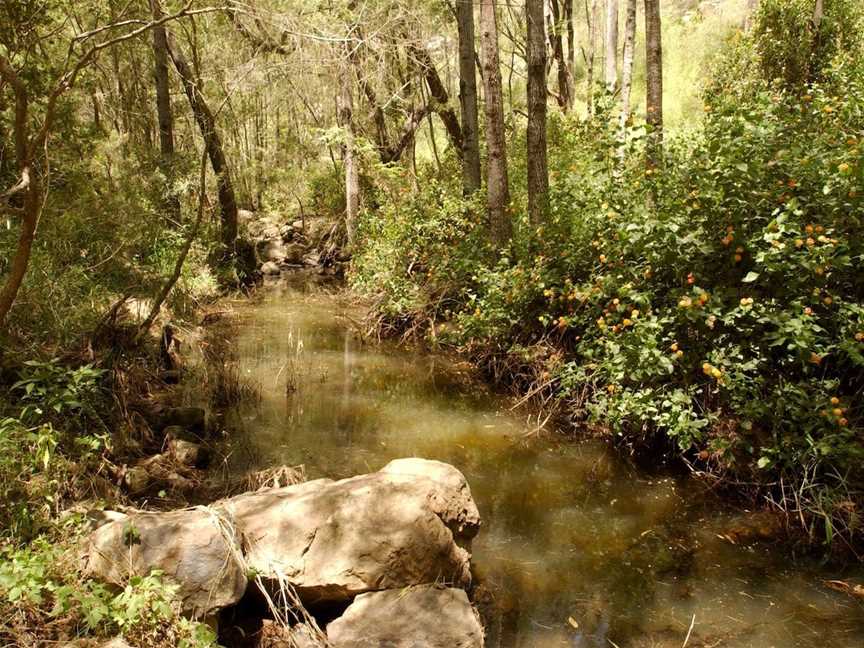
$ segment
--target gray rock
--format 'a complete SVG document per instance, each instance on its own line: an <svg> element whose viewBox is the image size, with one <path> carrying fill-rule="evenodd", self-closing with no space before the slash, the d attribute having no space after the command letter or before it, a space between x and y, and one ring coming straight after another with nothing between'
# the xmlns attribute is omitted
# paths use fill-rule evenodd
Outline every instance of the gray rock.
<svg viewBox="0 0 864 648"><path fill-rule="evenodd" d="M294 230L301 231L304 229L304 224L302 220L296 220L291 223L291 225Z"/></svg>
<svg viewBox="0 0 864 648"><path fill-rule="evenodd" d="M143 494L152 486L152 479L149 471L144 466L134 466L127 469L123 477L123 483L127 491L134 496Z"/></svg>
<svg viewBox="0 0 864 648"><path fill-rule="evenodd" d="M263 577L275 581L282 577L296 588L304 601L346 601L363 592L427 583L442 582L462 587L471 582L467 540L479 525L479 517L463 476L453 466L416 459L388 465L387 470L340 481L319 480L285 488L267 490L235 497L220 504L249 541L246 556L249 566ZM460 534L459 543L451 527Z"/></svg>
<svg viewBox="0 0 864 648"><path fill-rule="evenodd" d="M483 647L483 630L478 618L463 590L426 585L411 588L370 593L359 595L341 617L327 625L328 644L333 648L476 648Z"/></svg>
<svg viewBox="0 0 864 648"><path fill-rule="evenodd" d="M262 262L272 261L278 263L283 261L287 255L285 246L280 238L261 241L256 245L257 253Z"/></svg>
<svg viewBox="0 0 864 648"><path fill-rule="evenodd" d="M204 618L240 600L247 588L247 575L236 558L240 553L240 547L231 525L209 508L201 507L165 513L136 513L114 520L91 533L84 557L85 572L91 576L119 586L124 585L130 576L147 574L158 569L178 584L184 612L198 618Z"/></svg>
<svg viewBox="0 0 864 648"><path fill-rule="evenodd" d="M202 468L206 466L209 458L209 454L205 448L199 444L180 439L172 439L168 445L168 451L175 461L185 466L195 468Z"/></svg>
<svg viewBox="0 0 864 648"><path fill-rule="evenodd" d="M272 261L268 261L262 265L260 269L262 274L271 276L280 274L281 270L280 265Z"/></svg>

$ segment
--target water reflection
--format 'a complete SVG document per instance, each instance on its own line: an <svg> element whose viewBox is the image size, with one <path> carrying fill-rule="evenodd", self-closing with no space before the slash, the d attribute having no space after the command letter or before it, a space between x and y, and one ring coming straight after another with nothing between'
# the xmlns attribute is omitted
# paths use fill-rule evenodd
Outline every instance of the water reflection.
<svg viewBox="0 0 864 648"><path fill-rule="evenodd" d="M258 304L242 306L232 345L243 375L262 386L262 402L228 412L229 424L246 434L231 459L236 472L282 464L305 464L310 477L340 477L375 470L396 457L418 456L451 462L467 475L485 523L473 550L479 586L474 596L487 624L489 647L680 647L693 624L689 647L780 648L864 645L864 610L860 603L823 587L823 579L843 577L808 564L791 565L788 559L764 546L741 547L720 538L732 515L688 481L638 472L597 442L572 443L556 436L524 438L529 426L450 359L384 346L364 346L353 332L356 313L350 304L318 291L307 293L282 287L266 292Z"/></svg>

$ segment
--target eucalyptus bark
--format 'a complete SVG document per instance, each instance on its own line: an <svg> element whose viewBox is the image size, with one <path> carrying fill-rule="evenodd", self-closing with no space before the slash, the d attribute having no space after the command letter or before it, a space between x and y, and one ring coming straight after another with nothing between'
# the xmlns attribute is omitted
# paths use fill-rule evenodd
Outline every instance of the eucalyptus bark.
<svg viewBox="0 0 864 648"><path fill-rule="evenodd" d="M647 89L646 120L648 126L647 145L647 162L650 167L656 167L662 165L663 123L663 93L660 0L645 0L646 48L646 85Z"/></svg>
<svg viewBox="0 0 864 648"><path fill-rule="evenodd" d="M343 130L343 169L345 178L346 232L349 247L353 244L360 203L359 174L356 157L353 118L353 90L351 80L350 68L348 62L349 54L347 50L339 71L339 87L337 95L337 118L340 126Z"/></svg>
<svg viewBox="0 0 864 648"><path fill-rule="evenodd" d="M457 0L455 9L456 13L459 44L460 98L462 125L463 190L467 196L481 188L481 166L479 144L479 128L475 52L474 0Z"/></svg>
<svg viewBox="0 0 864 648"><path fill-rule="evenodd" d="M634 63L635 42L637 13L637 0L626 0L626 10L621 87L621 110L619 120L620 138L623 142L626 136L626 131L630 118L632 86Z"/></svg>
<svg viewBox="0 0 864 648"><path fill-rule="evenodd" d="M562 31L563 27L562 14L559 0L551 0L552 20L550 39L554 56L557 66L558 100L560 107L567 112L572 106L572 84L570 72L566 61L563 44Z"/></svg>
<svg viewBox="0 0 864 648"><path fill-rule="evenodd" d="M168 37L168 52L180 77L194 117L199 127L214 172L217 178L217 185L220 207L221 229L221 240L229 256L234 256L238 234L238 208L230 172L220 136L217 129L214 116L195 78L184 54L169 32Z"/></svg>
<svg viewBox="0 0 864 648"><path fill-rule="evenodd" d="M176 224L180 223L181 215L180 200L174 189L174 167L175 153L174 128L169 81L169 61L167 37L164 25L158 25L153 28L154 75L156 94L157 117L160 143L160 167L166 180L164 199L165 207L170 219ZM151 13L154 21L160 20L163 16L160 0L150 0Z"/></svg>
<svg viewBox="0 0 864 648"><path fill-rule="evenodd" d="M590 11L586 2L586 18L588 25L588 49L587 53L582 52L586 65L586 96L587 110L589 116L593 114L594 82L594 75L597 34L598 12L598 4L597 0L592 0Z"/></svg>
<svg viewBox="0 0 864 648"><path fill-rule="evenodd" d="M536 226L544 222L548 204L549 181L548 176L546 124L547 112L547 100L546 71L547 59L544 8L544 0L526 0L527 32L527 63L528 69L527 92L528 123L527 128L527 155L528 209L531 222Z"/></svg>
<svg viewBox="0 0 864 648"><path fill-rule="evenodd" d="M607 90L612 93L616 90L618 82L617 60L618 44L618 29L619 13L618 0L606 0L606 26L605 49L605 65L604 78Z"/></svg>
<svg viewBox="0 0 864 648"><path fill-rule="evenodd" d="M506 152L502 82L499 56L496 8L497 0L480 0L481 57L484 83L484 102L486 122L487 154L487 202L492 242L502 248L508 244L512 235L512 225L509 212L509 185Z"/></svg>

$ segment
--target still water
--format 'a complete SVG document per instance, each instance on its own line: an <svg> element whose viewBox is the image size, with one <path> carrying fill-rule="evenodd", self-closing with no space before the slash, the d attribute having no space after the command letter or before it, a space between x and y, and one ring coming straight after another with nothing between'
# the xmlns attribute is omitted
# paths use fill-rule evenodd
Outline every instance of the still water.
<svg viewBox="0 0 864 648"><path fill-rule="evenodd" d="M229 462L234 473L280 465L305 465L307 476L339 478L376 470L394 458L416 456L449 462L465 473L485 523L472 549L478 585L474 595L487 627L487 646L509 648L649 648L710 648L864 647L864 604L826 587L823 581L842 578L862 583L863 571L845 573L793 558L771 544L736 542L729 532L740 520L693 480L639 471L598 441L571 441L552 431L535 434L536 421L471 378L469 369L448 357L385 345L364 345L356 333L361 312L343 297L322 290L278 285L262 291L254 301L235 303L236 316L227 334L238 371L261 389L261 402L226 412L226 423L237 431Z"/></svg>

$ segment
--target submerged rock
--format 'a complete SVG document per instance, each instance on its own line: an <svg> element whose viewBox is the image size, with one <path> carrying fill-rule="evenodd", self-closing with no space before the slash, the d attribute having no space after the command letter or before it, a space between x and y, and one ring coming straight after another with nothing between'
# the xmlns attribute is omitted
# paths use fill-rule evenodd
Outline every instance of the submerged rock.
<svg viewBox="0 0 864 648"><path fill-rule="evenodd" d="M165 513L138 513L122 517L102 526L91 534L84 558L85 573L117 586L123 586L131 576L147 574L158 569L180 586L179 593L185 612L197 618L204 618L240 600L247 588L247 575L237 558L240 554L239 544L230 523L218 517L213 510L198 508Z"/></svg>
<svg viewBox="0 0 864 648"><path fill-rule="evenodd" d="M341 617L327 625L328 644L333 648L376 648L384 646L388 648L483 648L483 628L464 590L426 585L412 588L369 593L358 596Z"/></svg>

